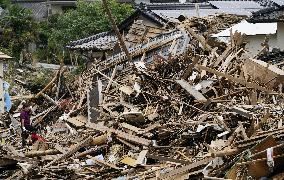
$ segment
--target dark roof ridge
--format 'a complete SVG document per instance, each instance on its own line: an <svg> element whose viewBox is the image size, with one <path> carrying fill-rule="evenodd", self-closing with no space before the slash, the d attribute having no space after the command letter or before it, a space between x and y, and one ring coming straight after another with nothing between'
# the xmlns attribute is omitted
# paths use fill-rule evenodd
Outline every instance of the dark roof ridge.
<svg viewBox="0 0 284 180"><path fill-rule="evenodd" d="M105 31L107 32L102 32L88 37L81 39L73 41L72 41L66 46L67 48L71 46L76 46L74 45L85 43L90 41L95 40L101 37L105 36L110 35L110 31Z"/></svg>
<svg viewBox="0 0 284 180"><path fill-rule="evenodd" d="M255 12L252 12L253 17L255 15L260 15L264 13L268 13L280 10L284 9L284 4L283 6L275 7L271 7L263 9L261 9Z"/></svg>
<svg viewBox="0 0 284 180"><path fill-rule="evenodd" d="M259 23L268 22L266 23L273 22L283 22L284 20L283 11L284 13L284 5L276 7L271 7L263 9L260 10L252 13L252 15L247 21L251 23Z"/></svg>
<svg viewBox="0 0 284 180"><path fill-rule="evenodd" d="M146 8L136 8L136 10L118 26L119 30L122 30L126 28L127 27L129 27L132 21L136 19L134 18L140 14L141 14L148 17L161 26L165 26L167 25L169 21L166 19L158 15L152 11ZM95 40L104 36L114 34L114 32L113 30L109 30L111 31L104 32L97 34L81 39L73 41L70 42L66 47L68 48L76 45L85 43L90 41Z"/></svg>

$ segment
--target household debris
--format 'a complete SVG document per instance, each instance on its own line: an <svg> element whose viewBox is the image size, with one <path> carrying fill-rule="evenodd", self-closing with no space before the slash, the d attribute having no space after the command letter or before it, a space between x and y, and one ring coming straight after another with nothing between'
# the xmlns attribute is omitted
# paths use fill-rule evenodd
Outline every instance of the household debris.
<svg viewBox="0 0 284 180"><path fill-rule="evenodd" d="M38 179L43 178L75 179L80 178L115 179L238 179L283 178L283 170L284 152L283 147L284 129L282 124L283 114L283 70L274 65L249 56L245 48L245 35L233 31L227 44L208 39L207 31L201 31L198 22L187 20L179 24L175 28L160 32L158 36L141 41L130 48L128 56L122 51L105 59L95 59L91 66L80 75L70 78L71 70L67 67L61 66L43 87L31 92L32 96L22 96L13 101L17 109L11 109L10 114L3 114L0 129L1 140L0 157L1 178L13 179L18 178ZM31 102L34 112L31 118L33 126L37 128L36 142L31 141L23 148L21 144L21 130L18 118L24 100ZM24 87L27 84L19 79L18 84Z"/></svg>

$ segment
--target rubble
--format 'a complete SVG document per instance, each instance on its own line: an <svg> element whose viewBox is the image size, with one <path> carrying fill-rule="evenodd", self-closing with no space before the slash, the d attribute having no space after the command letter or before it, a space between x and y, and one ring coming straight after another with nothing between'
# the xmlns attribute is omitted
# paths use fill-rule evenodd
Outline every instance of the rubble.
<svg viewBox="0 0 284 180"><path fill-rule="evenodd" d="M127 56L123 51L104 60L96 59L90 68L71 81L66 80L71 71L68 67L60 67L43 87L32 95L24 97L31 99L38 108L32 118L33 126L38 127L38 132L44 139L22 148L21 144L20 124L16 115L20 109L15 110L8 116L3 116L0 125L1 144L0 167L3 171L1 178L16 179L36 179L45 178L74 179L78 178L113 179L238 179L283 178L283 164L284 159L283 142L283 99L282 88L284 71L276 66L253 57L249 57L245 49L245 36L237 32L231 34L231 38L228 44L218 46L208 43L207 31L200 31L199 26L194 19L184 21L175 28L146 41L142 39L142 44L133 46Z"/></svg>

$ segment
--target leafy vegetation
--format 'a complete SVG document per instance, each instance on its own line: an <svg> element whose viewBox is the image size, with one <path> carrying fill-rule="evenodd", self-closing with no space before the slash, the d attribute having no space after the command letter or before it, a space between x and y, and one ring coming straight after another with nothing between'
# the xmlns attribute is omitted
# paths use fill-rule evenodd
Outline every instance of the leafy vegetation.
<svg viewBox="0 0 284 180"><path fill-rule="evenodd" d="M10 4L10 0L0 0L0 6L1 8L5 8L9 6Z"/></svg>
<svg viewBox="0 0 284 180"><path fill-rule="evenodd" d="M47 46L43 48L48 51L49 55L54 54L58 56L62 57L63 55L64 46L73 40L79 39L85 37L104 31L109 30L111 27L108 19L105 13L101 1L96 1L91 3L81 0L77 2L77 8L74 10L70 10L65 13L61 15L55 15L50 17L47 23L42 21L40 28L41 39L42 44ZM113 14L116 18L117 23L122 22L133 10L130 5L123 5L119 4L114 0L109 0L109 6L111 9Z"/></svg>
<svg viewBox="0 0 284 180"><path fill-rule="evenodd" d="M0 39L0 43L1 49L10 54L15 58L19 58L21 50L27 47L29 43L36 41L37 37L37 28L38 26L36 21L34 20L30 11L26 9L20 7L16 5L11 5L6 9L6 13L5 16L0 19L0 25L2 29L2 34Z"/></svg>
<svg viewBox="0 0 284 180"><path fill-rule="evenodd" d="M18 59L22 50L27 48L28 44L32 42L36 43L38 48L36 53L37 59L42 60L53 59L57 61L62 60L68 55L64 47L71 41L92 35L104 31L109 30L111 27L108 19L104 11L101 1L88 2L81 0L77 1L77 9L71 9L62 14L56 14L51 16L45 21L37 22L34 20L30 11L15 5L7 5L5 0L1 0L0 3L1 6L3 1L3 7L7 7L7 14L0 21L0 26L2 27L3 35L0 39L0 47L2 51L9 52L9 54ZM121 22L134 11L130 5L123 4L119 4L114 0L109 0L108 2L117 23Z"/></svg>

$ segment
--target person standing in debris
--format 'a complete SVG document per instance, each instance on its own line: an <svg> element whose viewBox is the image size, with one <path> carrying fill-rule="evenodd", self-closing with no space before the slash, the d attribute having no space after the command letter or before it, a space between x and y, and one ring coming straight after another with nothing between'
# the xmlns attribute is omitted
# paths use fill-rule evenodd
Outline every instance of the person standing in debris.
<svg viewBox="0 0 284 180"><path fill-rule="evenodd" d="M28 103L24 103L22 109L21 114L20 112L20 117L22 132L22 146L25 146L26 144L26 139L28 138L29 134L29 132L33 132L34 130L34 128L32 127L30 119L31 109Z"/></svg>

